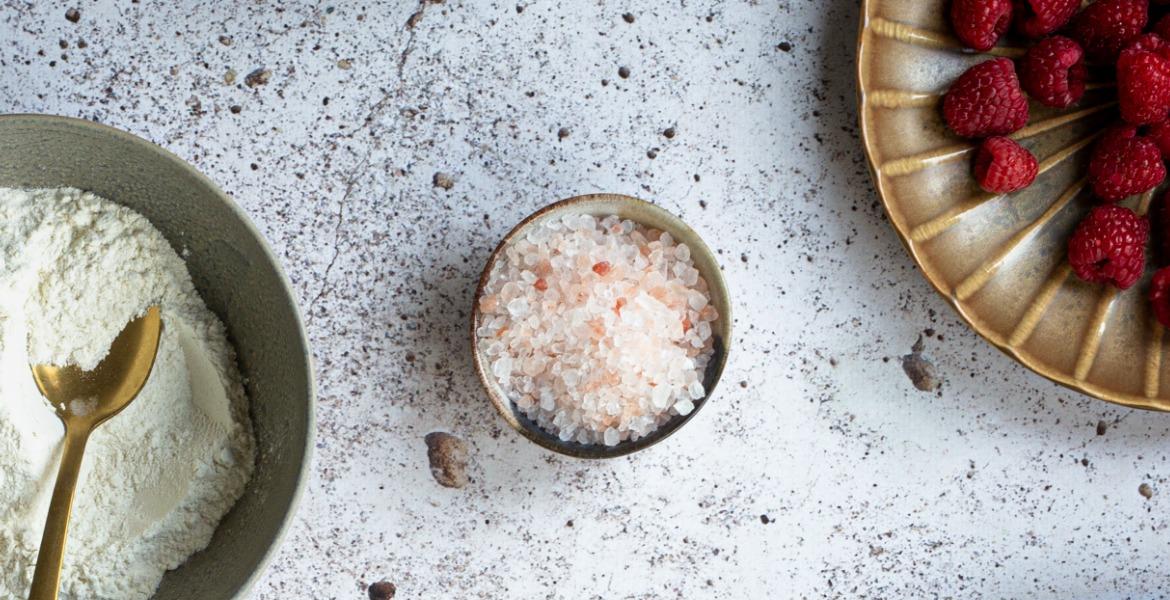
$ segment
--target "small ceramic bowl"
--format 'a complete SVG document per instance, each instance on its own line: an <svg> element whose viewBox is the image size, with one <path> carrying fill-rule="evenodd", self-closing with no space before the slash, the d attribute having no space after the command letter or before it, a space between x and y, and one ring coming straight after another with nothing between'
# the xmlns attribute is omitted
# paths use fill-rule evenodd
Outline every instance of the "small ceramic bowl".
<svg viewBox="0 0 1170 600"><path fill-rule="evenodd" d="M731 340L731 317L729 296L716 258L697 233L672 214L648 202L627 196L611 194L595 194L575 197L549 205L526 218L508 233L493 252L484 269L474 299L471 323L471 346L477 373L493 405L511 427L536 444L558 453L580 458L614 458L644 449L668 437L693 418L707 403L714 391L726 364ZM614 446L561 441L557 436L541 428L532 421L507 398L494 375L490 372L488 359L480 350L476 333L481 323L479 300L484 293L488 278L502 250L513 240L524 235L532 225L559 218L567 214L586 214L598 217L613 215L669 233L674 239L687 244L691 250L693 263L708 284L712 304L719 311L719 318L711 323L715 353L702 379L707 396L695 402L695 409L685 416L676 416L652 433L635 441L622 441Z"/></svg>
<svg viewBox="0 0 1170 600"><path fill-rule="evenodd" d="M241 499L221 522L208 547L165 576L153 600L244 600L274 555L307 482L314 435L314 384L308 344L292 291L276 257L239 206L192 166L157 146L133 135L93 122L46 115L0 115L0 187L39 188L72 187L90 191L135 210L145 216L185 258L193 283L209 308L221 318L236 349L239 366L246 379L252 417L259 450L255 472Z"/></svg>

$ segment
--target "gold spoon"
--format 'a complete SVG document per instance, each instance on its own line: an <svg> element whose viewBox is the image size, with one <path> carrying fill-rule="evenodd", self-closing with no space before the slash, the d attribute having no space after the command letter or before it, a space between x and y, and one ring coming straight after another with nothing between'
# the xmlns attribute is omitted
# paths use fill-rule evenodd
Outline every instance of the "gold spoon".
<svg viewBox="0 0 1170 600"><path fill-rule="evenodd" d="M65 433L61 460L37 560L29 600L55 600L58 594L59 582L73 499L87 441L95 428L120 412L136 397L145 384L154 364L162 327L159 308L155 306L148 309L144 315L130 322L112 343L108 354L93 371L83 371L76 366L31 365L31 370L38 388L53 407L64 425Z"/></svg>

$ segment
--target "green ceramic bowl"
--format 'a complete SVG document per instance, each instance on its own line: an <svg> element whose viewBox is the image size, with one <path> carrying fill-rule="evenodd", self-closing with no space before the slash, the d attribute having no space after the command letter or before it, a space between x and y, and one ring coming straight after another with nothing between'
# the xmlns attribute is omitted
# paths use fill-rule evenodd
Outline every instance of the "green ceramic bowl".
<svg viewBox="0 0 1170 600"><path fill-rule="evenodd" d="M278 262L248 218L231 199L194 168L159 147L127 133L88 121L41 115L0 115L0 187L73 187L91 191L142 213L163 233L175 249L184 252L193 282L208 306L222 319L238 352L239 366L247 381L259 451L255 474L241 500L222 522L208 548L165 576L155 600L203 600L244 599L271 559L302 495L309 470L314 433L314 387L308 343L291 290Z"/></svg>
<svg viewBox="0 0 1170 600"><path fill-rule="evenodd" d="M726 366L731 340L731 305L725 282L715 256L696 232L671 213L653 204L633 197L613 194L596 194L571 198L549 205L526 218L504 237L489 259L483 271L474 299L471 324L471 347L476 370L492 404L512 428L533 442L552 451L579 458L613 458L644 449L668 437L692 419L708 403ZM551 219L558 219L567 214L586 214L599 217L613 215L670 233L673 238L687 244L691 250L695 267L708 284L712 303L719 312L719 318L712 323L715 354L702 378L707 395L695 403L695 409L686 416L676 416L651 434L636 441L623 441L612 447L563 441L534 423L508 399L489 368L487 359L479 349L476 332L480 324L479 300L483 293L490 273L502 249L512 240L525 233L531 225Z"/></svg>

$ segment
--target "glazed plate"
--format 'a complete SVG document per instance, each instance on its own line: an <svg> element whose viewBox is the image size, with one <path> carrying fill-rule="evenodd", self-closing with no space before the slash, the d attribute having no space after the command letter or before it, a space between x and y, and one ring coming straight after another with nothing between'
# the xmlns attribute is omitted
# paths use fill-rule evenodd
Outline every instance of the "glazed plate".
<svg viewBox="0 0 1170 600"><path fill-rule="evenodd" d="M1028 126L1012 136L1034 153L1040 162L1040 174L1032 187L1012 195L998 195L981 192L971 175L973 145L945 130L939 106L947 87L966 69L995 55L1016 58L1023 54L1023 45L1010 39L986 55L964 51L950 33L946 0L866 0L863 4L858 54L859 109L861 130L874 181L892 223L927 279L979 334L1030 369L1061 384L1111 402L1148 409L1170 410L1170 366L1163 359L1168 341L1145 302L1153 264L1139 283L1127 291L1082 282L1072 273L1066 259L1066 245L1072 231L1094 202L1084 177L1093 141L1102 129L1117 118L1114 84L1092 74L1083 102L1063 111L1032 103ZM1125 200L1122 204L1145 214L1156 193Z"/></svg>

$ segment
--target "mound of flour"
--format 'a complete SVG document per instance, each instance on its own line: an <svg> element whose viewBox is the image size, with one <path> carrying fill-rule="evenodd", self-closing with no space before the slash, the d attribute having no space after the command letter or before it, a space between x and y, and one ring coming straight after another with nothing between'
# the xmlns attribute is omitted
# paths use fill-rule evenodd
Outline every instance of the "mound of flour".
<svg viewBox="0 0 1170 600"><path fill-rule="evenodd" d="M147 219L126 208L79 190L0 190L0 598L26 598L57 469L63 428L33 383L29 363L77 364L87 369L97 366L124 325L153 303L161 305L164 327L155 367L141 394L123 413L98 428L88 444L73 513L62 581L64 599L149 599L166 571L180 566L190 555L206 547L221 518L240 497L253 471L255 448L244 388L223 325L206 307L193 286L183 261Z"/></svg>

